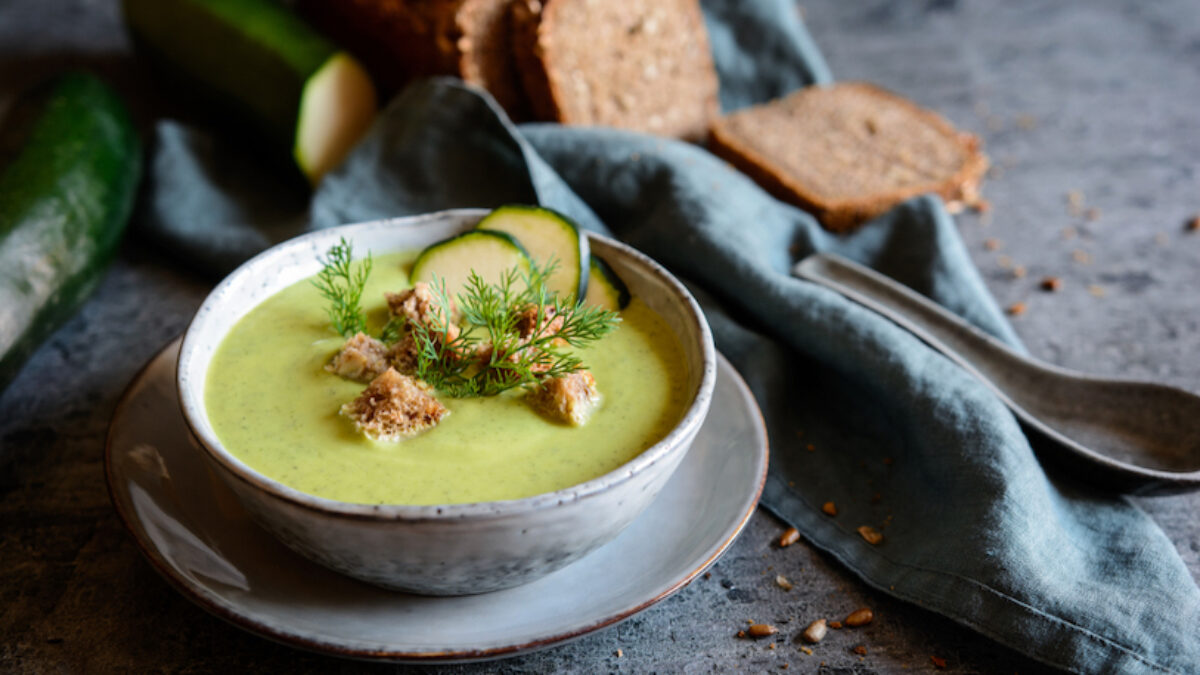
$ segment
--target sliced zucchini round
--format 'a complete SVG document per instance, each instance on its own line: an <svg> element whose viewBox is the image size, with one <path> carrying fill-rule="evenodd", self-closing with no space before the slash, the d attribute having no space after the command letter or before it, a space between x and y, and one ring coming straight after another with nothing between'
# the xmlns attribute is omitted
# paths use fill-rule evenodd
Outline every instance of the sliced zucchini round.
<svg viewBox="0 0 1200 675"><path fill-rule="evenodd" d="M602 259L592 254L590 258L588 287L585 299L586 304L612 311L618 311L627 307L631 300L631 296L626 286L611 267Z"/></svg>
<svg viewBox="0 0 1200 675"><path fill-rule="evenodd" d="M436 279L444 282L448 297L454 298L463 291L472 271L489 283L498 283L508 270L515 268L524 273L530 269L530 259L524 248L513 237L500 232L473 230L433 244L423 250L414 263L410 277L413 283L421 281L432 283Z"/></svg>
<svg viewBox="0 0 1200 675"><path fill-rule="evenodd" d="M557 263L547 282L547 288L564 299L583 299L587 293L588 276L585 272L590 255L586 237L569 218L550 209L535 206L507 205L495 209L478 223L477 229L502 232L512 236L526 249L534 262L543 265L552 259Z"/></svg>

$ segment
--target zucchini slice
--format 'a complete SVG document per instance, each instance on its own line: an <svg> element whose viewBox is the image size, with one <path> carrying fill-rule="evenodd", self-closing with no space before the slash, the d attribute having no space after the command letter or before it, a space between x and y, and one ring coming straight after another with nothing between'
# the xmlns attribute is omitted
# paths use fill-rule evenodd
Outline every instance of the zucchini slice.
<svg viewBox="0 0 1200 675"><path fill-rule="evenodd" d="M220 119L236 119L278 148L289 151L296 165L312 185L339 163L368 128L376 115L376 91L369 76L357 61L324 38L282 4L268 0L123 0L124 16L138 50L178 94L214 109Z"/></svg>
<svg viewBox="0 0 1200 675"><path fill-rule="evenodd" d="M524 248L512 237L500 232L473 230L428 246L418 257L413 266L410 278L413 283L421 281L432 283L435 278L444 281L449 298L456 298L464 289L472 270L489 283L497 283L505 272L515 267L526 273L530 267L529 257Z"/></svg>
<svg viewBox="0 0 1200 675"><path fill-rule="evenodd" d="M556 261L556 268L547 281L547 288L564 299L582 299L587 295L588 276L585 272L590 255L586 237L572 221L564 215L543 207L518 205L507 205L495 209L478 223L477 229L502 232L514 237L527 251L535 263L544 264L552 258Z"/></svg>
<svg viewBox="0 0 1200 675"><path fill-rule="evenodd" d="M631 300L631 296L626 286L607 263L593 254L590 258L590 265L588 287L585 299L586 304L612 311L619 311L628 306Z"/></svg>

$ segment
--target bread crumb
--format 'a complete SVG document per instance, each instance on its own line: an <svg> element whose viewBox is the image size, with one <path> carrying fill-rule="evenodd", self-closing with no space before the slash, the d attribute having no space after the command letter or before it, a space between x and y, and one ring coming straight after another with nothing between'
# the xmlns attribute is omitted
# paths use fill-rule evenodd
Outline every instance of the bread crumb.
<svg viewBox="0 0 1200 675"><path fill-rule="evenodd" d="M785 548L797 542L799 538L799 533L796 527L791 527L784 531L778 541L779 548Z"/></svg>
<svg viewBox="0 0 1200 675"><path fill-rule="evenodd" d="M829 628L834 629L840 629L844 626L841 621L835 621L829 621L827 624Z"/></svg>
<svg viewBox="0 0 1200 675"><path fill-rule="evenodd" d="M857 531L864 540L873 545L877 545L881 543L883 539L883 535L872 527L867 525L864 525L857 528Z"/></svg>
<svg viewBox="0 0 1200 675"><path fill-rule="evenodd" d="M822 507L822 511L827 515L832 516L836 516L838 513L837 507L833 501L826 501Z"/></svg>
<svg viewBox="0 0 1200 675"><path fill-rule="evenodd" d="M852 650L855 654L862 655L867 655L868 651L865 645L857 645Z"/></svg>
<svg viewBox="0 0 1200 675"><path fill-rule="evenodd" d="M1043 278L1039 286L1044 290L1050 292L1056 292L1060 290L1062 286L1062 281L1059 277L1050 276Z"/></svg>
<svg viewBox="0 0 1200 675"><path fill-rule="evenodd" d="M785 591L789 591L793 589L794 585L783 575L777 575L775 579L776 585Z"/></svg>
<svg viewBox="0 0 1200 675"><path fill-rule="evenodd" d="M1068 240L1074 238L1077 234L1077 230L1073 227L1067 226L1062 231L1062 238Z"/></svg>
<svg viewBox="0 0 1200 675"><path fill-rule="evenodd" d="M1026 304L1022 302L1016 302L1008 306L1006 310L1007 313L1012 316L1019 316L1024 314L1027 310Z"/></svg>
<svg viewBox="0 0 1200 675"><path fill-rule="evenodd" d="M747 633L750 637L758 639L779 633L778 628L770 624L755 623L749 626Z"/></svg>
<svg viewBox="0 0 1200 675"><path fill-rule="evenodd" d="M600 402L601 397L596 387L594 378L589 371L579 370L562 377L546 378L526 394L527 400L534 409L550 419L573 426L583 426Z"/></svg>
<svg viewBox="0 0 1200 675"><path fill-rule="evenodd" d="M873 612L869 607L862 607L850 613L844 620L844 624L851 627L860 627L868 624L872 622L874 617Z"/></svg>
<svg viewBox="0 0 1200 675"><path fill-rule="evenodd" d="M1082 212L1084 201L1084 196L1082 192L1078 190L1072 190L1067 193L1066 198L1068 209L1068 213L1072 216L1079 216Z"/></svg>
<svg viewBox="0 0 1200 675"><path fill-rule="evenodd" d="M1093 284L1088 286L1089 293L1095 297L1100 298L1104 297L1106 293L1105 289L1099 285Z"/></svg>
<svg viewBox="0 0 1200 675"><path fill-rule="evenodd" d="M1080 264L1089 264L1093 261L1090 253L1081 249L1077 249L1072 252L1072 256L1075 261Z"/></svg>
<svg viewBox="0 0 1200 675"><path fill-rule="evenodd" d="M1025 277L1027 272L1025 267L1022 265L1016 265L1012 270L1012 274L1014 278L1021 278Z"/></svg>
<svg viewBox="0 0 1200 675"><path fill-rule="evenodd" d="M1095 207L1091 207L1085 210L1084 215L1085 219L1089 221L1095 221L1099 219L1101 215L1101 210Z"/></svg>
<svg viewBox="0 0 1200 675"><path fill-rule="evenodd" d="M802 646L801 648L800 646L800 651L809 656L813 655L813 651L812 649L808 647Z"/></svg>
<svg viewBox="0 0 1200 675"><path fill-rule="evenodd" d="M341 349L325 367L325 370L347 379L368 383L388 369L387 347L380 341L360 331L346 341Z"/></svg>
<svg viewBox="0 0 1200 675"><path fill-rule="evenodd" d="M999 239L993 238L989 238L984 240L984 248L989 251L996 251L1002 247L1002 243Z"/></svg>
<svg viewBox="0 0 1200 675"><path fill-rule="evenodd" d="M619 648L615 651L615 655L618 659L623 657L623 650Z"/></svg>
<svg viewBox="0 0 1200 675"><path fill-rule="evenodd" d="M1185 230L1191 232L1200 232L1200 215L1196 215L1188 220L1185 224Z"/></svg>
<svg viewBox="0 0 1200 675"><path fill-rule="evenodd" d="M935 668L942 669L946 668L947 664L946 660L942 658L935 656L930 656L931 660Z"/></svg>

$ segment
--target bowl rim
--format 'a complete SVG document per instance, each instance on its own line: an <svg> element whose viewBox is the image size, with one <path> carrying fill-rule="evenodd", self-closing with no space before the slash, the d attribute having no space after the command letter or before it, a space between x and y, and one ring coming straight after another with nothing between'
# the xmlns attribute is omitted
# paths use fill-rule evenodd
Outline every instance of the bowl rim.
<svg viewBox="0 0 1200 675"><path fill-rule="evenodd" d="M209 292L184 331L175 379L183 420L210 460L215 460L226 474L255 490L292 505L331 516L376 521L433 522L503 518L582 501L628 481L678 451L686 451L687 441L703 422L711 402L716 378L716 355L711 330L697 301L683 284L653 259L621 241L589 231L584 231L590 242L596 241L645 269L662 282L698 329L700 361L699 365L701 381L678 423L656 443L613 470L581 483L554 491L516 499L434 505L374 504L341 501L309 494L260 473L232 454L218 439L210 424L198 424L197 419L208 421L201 383L199 401L185 385L185 368L207 366L203 356L197 356L199 339L194 328L223 301L226 292L245 277L257 274L271 260L293 249L308 247L313 241L342 236L349 238L361 230L440 225L444 220L482 218L490 209L448 209L448 210L340 225L303 234L274 245L241 264Z"/></svg>

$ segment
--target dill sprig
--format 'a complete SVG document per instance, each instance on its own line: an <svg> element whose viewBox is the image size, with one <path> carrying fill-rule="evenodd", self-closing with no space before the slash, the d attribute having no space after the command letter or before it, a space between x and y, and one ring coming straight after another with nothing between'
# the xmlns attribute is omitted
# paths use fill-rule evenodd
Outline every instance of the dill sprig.
<svg viewBox="0 0 1200 675"><path fill-rule="evenodd" d="M616 328L620 320L618 313L596 307L576 305L573 298L565 300L549 290L546 283L556 264L552 260L543 266L533 265L526 273L514 268L504 272L496 283L489 283L472 270L463 291L456 297L462 316L462 330L454 339L447 341L450 319L445 310L450 304L443 280L435 279L431 287L436 299L437 308L429 326L414 324L410 326L418 348L417 375L445 394L457 398L495 395L512 388L534 383L540 379L567 375L584 367L581 358L559 345L581 348L599 339ZM519 326L521 311L536 307L537 323L529 336L522 337ZM555 332L546 329L560 317L563 325Z"/></svg>
<svg viewBox="0 0 1200 675"><path fill-rule="evenodd" d="M343 237L340 242L329 249L324 257L317 258L324 266L312 283L322 296L330 302L326 312L335 331L348 338L359 332L365 332L367 328L366 316L361 307L361 300L372 266L372 260L369 253L359 266L357 272L353 268L352 245Z"/></svg>

